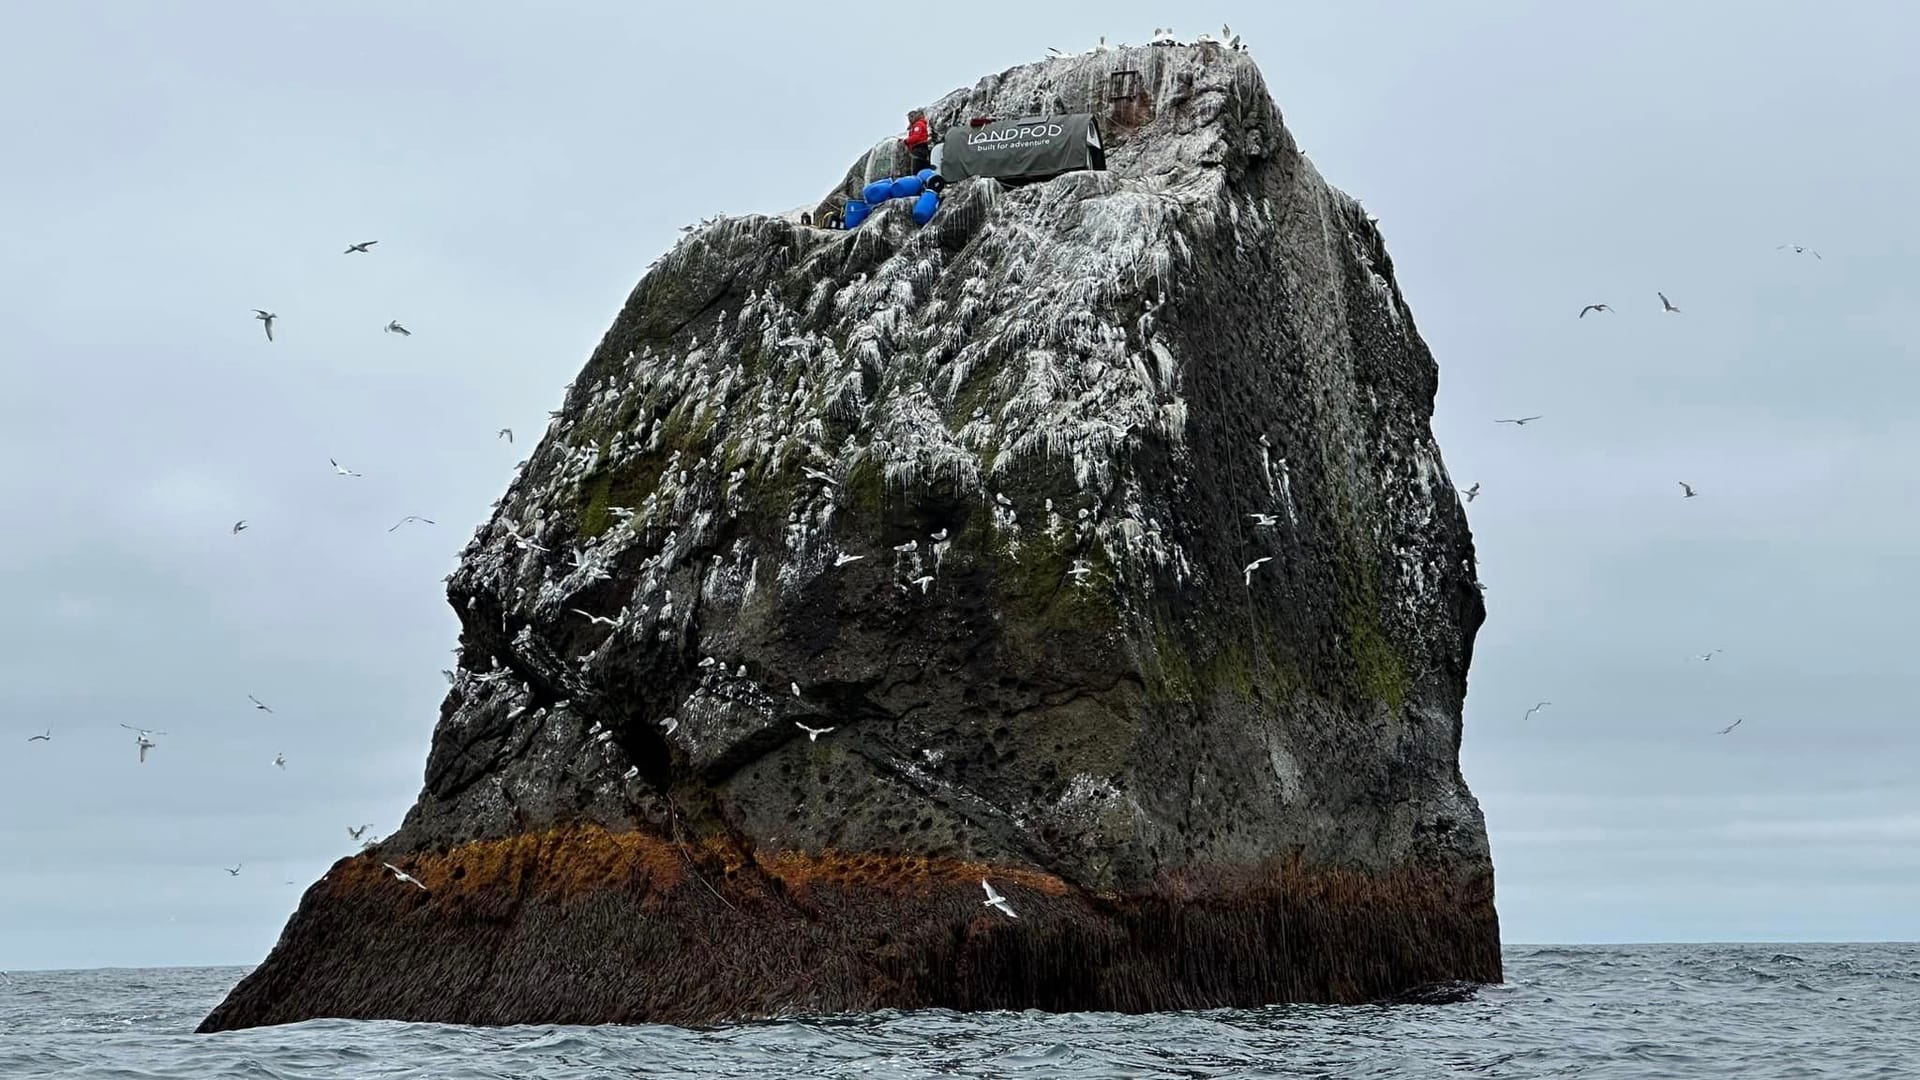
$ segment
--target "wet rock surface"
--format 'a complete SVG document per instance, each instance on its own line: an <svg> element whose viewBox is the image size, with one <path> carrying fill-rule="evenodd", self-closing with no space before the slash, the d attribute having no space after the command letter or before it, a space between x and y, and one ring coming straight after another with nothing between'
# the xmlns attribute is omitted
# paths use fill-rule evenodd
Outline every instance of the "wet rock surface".
<svg viewBox="0 0 1920 1080"><path fill-rule="evenodd" d="M1485 826L1458 770L1461 707L1474 633L1483 617L1467 524L1429 429L1437 369L1414 328L1375 223L1298 154L1250 58L1211 45L1116 50L1013 69L930 106L935 127L1042 107L1102 112L1109 168L1015 188L982 178L951 185L933 222L917 229L897 199L850 233L769 217L721 219L689 235L644 276L448 585L464 646L413 811L377 851L343 860L307 894L273 953L205 1023L208 1030L332 1015L490 1023L709 1020L874 1007L1155 1009L1295 1000L1369 1001L1424 984L1500 977ZM839 192L898 168L890 140L859 158ZM981 905L983 875L1015 903L1017 921ZM400 884L380 862L404 866L426 889Z"/></svg>

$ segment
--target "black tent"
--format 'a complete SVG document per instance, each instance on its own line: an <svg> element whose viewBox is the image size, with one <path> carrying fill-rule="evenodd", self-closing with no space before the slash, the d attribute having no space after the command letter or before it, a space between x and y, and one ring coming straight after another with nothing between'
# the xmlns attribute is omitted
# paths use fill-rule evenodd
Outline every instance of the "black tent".
<svg viewBox="0 0 1920 1080"><path fill-rule="evenodd" d="M955 181L974 176L989 176L1010 181L1042 180L1079 169L1106 169L1098 122L1088 113L990 122L978 127L953 127L945 135L940 173L944 180Z"/></svg>

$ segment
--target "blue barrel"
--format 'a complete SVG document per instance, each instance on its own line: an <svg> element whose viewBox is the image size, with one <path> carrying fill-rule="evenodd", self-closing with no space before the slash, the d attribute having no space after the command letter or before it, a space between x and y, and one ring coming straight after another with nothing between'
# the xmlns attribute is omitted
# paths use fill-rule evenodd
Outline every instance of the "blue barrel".
<svg viewBox="0 0 1920 1080"><path fill-rule="evenodd" d="M924 191L924 182L921 177L916 175L898 178L893 181L891 187L891 195L895 198L911 198L919 196Z"/></svg>
<svg viewBox="0 0 1920 1080"><path fill-rule="evenodd" d="M862 197L870 206L876 206L892 197L892 186L893 182L891 178L883 180L876 180L866 185L863 190Z"/></svg>
<svg viewBox="0 0 1920 1080"><path fill-rule="evenodd" d="M871 207L867 202L859 200L849 200L845 206L843 216L843 227L850 230L855 228L869 215Z"/></svg>
<svg viewBox="0 0 1920 1080"><path fill-rule="evenodd" d="M917 175L923 185L930 181L937 175L937 171L932 168L926 168L921 170Z"/></svg>
<svg viewBox="0 0 1920 1080"><path fill-rule="evenodd" d="M939 205L940 200L938 194L931 190L925 190L917 199L913 208L913 218L916 224L924 226L932 219Z"/></svg>

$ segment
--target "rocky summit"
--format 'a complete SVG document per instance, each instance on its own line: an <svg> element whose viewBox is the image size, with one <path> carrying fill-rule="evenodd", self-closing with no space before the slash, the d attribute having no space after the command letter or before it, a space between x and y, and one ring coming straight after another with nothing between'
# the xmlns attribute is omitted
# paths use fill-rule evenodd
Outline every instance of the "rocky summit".
<svg viewBox="0 0 1920 1080"><path fill-rule="evenodd" d="M1482 607L1468 526L1429 427L1437 379L1373 219L1301 155L1248 54L1207 44L1105 50L1012 69L926 107L936 132L978 116L1094 112L1105 135L1107 168L1014 187L983 177L953 183L924 228L894 199L851 232L810 227L800 215L725 218L697 227L645 274L448 583L463 645L415 805L400 830L311 885L272 952L203 1023L206 1031L334 1016L476 1023L702 1022L880 1008L1143 1010L1382 999L1433 983L1499 980L1501 961L1484 820L1458 769L1463 693ZM907 167L895 135L862 155L820 209Z"/></svg>

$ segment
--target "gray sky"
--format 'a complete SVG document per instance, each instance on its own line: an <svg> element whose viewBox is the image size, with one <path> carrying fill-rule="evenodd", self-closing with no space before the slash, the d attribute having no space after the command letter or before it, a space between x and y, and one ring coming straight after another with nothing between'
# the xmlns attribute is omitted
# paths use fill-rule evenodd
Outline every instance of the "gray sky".
<svg viewBox="0 0 1920 1080"><path fill-rule="evenodd" d="M1920 377L1910 320L1920 282L1913 109L1920 17L1901 4L1612 5L1605 13L1555 3L1214 5L1203 20L1124 0L1038 6L984 2L858 16L854 7L695 5L691 18L627 5L376 4L143 3L16 5L0 20L0 99L11 103L0 189L0 596L0 967L251 963L265 954L302 888L351 845L346 825L391 829L416 794L456 630L440 581L647 263L706 214L779 211L814 198L911 106L1057 47L1141 40L1167 20L1186 37L1230 20L1251 46L1297 139L1326 176L1379 215L1406 294L1442 368L1437 433L1456 482L1484 484L1471 512L1490 609L1472 672L1464 766L1492 828L1503 926L1510 941L1920 938L1920 739L1911 702ZM142 767L121 721L168 731ZM250 308L282 315L269 346ZM385 531L407 513L439 522ZM1573 318L1595 300L1618 314ZM334 477L329 456L367 475ZM1662 315L1656 288L1686 311Z"/></svg>

